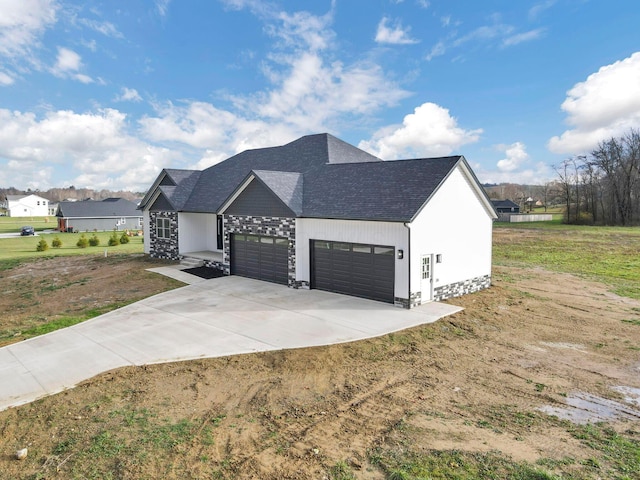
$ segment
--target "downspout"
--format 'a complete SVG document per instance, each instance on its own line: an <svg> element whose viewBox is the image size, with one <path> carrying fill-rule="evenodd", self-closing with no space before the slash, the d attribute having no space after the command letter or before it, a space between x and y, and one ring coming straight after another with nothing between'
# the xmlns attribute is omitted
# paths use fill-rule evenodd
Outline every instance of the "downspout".
<svg viewBox="0 0 640 480"><path fill-rule="evenodd" d="M404 225L407 230L407 253L406 257L408 264L408 308L411 309L411 229L409 223L405 222Z"/></svg>

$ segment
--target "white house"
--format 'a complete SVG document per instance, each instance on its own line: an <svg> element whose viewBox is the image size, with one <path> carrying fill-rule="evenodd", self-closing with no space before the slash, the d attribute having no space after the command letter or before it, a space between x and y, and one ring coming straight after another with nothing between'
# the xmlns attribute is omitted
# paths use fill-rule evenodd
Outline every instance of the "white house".
<svg viewBox="0 0 640 480"><path fill-rule="evenodd" d="M49 209L49 200L34 194L29 194L27 195L6 195L6 201L5 203L8 216L13 217L34 217L47 216L50 214Z"/></svg>
<svg viewBox="0 0 640 480"><path fill-rule="evenodd" d="M305 136L284 146L245 151L203 171L164 169L140 204L144 216L145 252L154 257L178 260L187 257L202 258L207 266L219 269L228 275L240 275L283 284L296 288L314 288L383 301L407 308L431 301L444 299L487 288L491 281L492 225L497 213L463 156L384 161L327 134Z"/></svg>

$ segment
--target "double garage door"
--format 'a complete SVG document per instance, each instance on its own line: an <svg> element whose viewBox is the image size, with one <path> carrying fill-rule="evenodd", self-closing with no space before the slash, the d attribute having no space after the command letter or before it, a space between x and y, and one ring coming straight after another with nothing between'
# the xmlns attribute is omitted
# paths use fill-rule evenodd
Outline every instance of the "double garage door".
<svg viewBox="0 0 640 480"><path fill-rule="evenodd" d="M330 241L311 240L311 288L393 303L394 298L395 249L390 246L373 245ZM231 273L237 275L288 285L288 242L286 238L234 233L231 237Z"/></svg>
<svg viewBox="0 0 640 480"><path fill-rule="evenodd" d="M244 234L232 234L231 239L231 274L287 285L288 281L288 240L284 238Z"/></svg>
<svg viewBox="0 0 640 480"><path fill-rule="evenodd" d="M395 249L390 246L384 246L316 240L311 240L312 254L312 283L310 287L334 292L392 303L394 302L394 287Z"/></svg>

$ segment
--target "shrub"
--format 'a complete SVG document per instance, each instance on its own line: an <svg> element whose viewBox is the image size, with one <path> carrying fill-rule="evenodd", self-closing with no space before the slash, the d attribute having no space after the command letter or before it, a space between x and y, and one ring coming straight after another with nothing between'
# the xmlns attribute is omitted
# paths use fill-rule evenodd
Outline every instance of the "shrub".
<svg viewBox="0 0 640 480"><path fill-rule="evenodd" d="M45 239L40 239L39 244L38 242L36 250L40 252L46 251L49 247L49 246Z"/></svg>
<svg viewBox="0 0 640 480"><path fill-rule="evenodd" d="M91 237L90 237L88 241L90 246L95 247L95 246L99 246L100 242L100 240L95 234Z"/></svg>
<svg viewBox="0 0 640 480"><path fill-rule="evenodd" d="M52 241L52 247L57 248L63 247L62 246L62 241L56 236Z"/></svg>
<svg viewBox="0 0 640 480"><path fill-rule="evenodd" d="M122 244L126 244L130 242L129 236L128 236L126 232L124 232L120 237L119 242Z"/></svg>
<svg viewBox="0 0 640 480"><path fill-rule="evenodd" d="M117 231L114 230L113 234L110 237L108 241L108 245L111 246L116 246L120 244L120 240L117 234Z"/></svg>
<svg viewBox="0 0 640 480"><path fill-rule="evenodd" d="M89 242L85 235L83 234L82 234L76 244L79 248L87 248L89 244Z"/></svg>

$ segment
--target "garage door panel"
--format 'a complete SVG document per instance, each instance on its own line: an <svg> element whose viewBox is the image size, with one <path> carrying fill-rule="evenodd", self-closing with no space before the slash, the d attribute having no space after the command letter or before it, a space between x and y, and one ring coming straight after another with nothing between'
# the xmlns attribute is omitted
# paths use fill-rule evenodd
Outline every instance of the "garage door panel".
<svg viewBox="0 0 640 480"><path fill-rule="evenodd" d="M284 238L255 235L235 235L231 235L231 273L261 280L284 284L288 284L288 239Z"/></svg>
<svg viewBox="0 0 640 480"><path fill-rule="evenodd" d="M312 288L316 288L341 293L393 303L394 297L395 247L315 240L311 243L313 248L312 269Z"/></svg>

